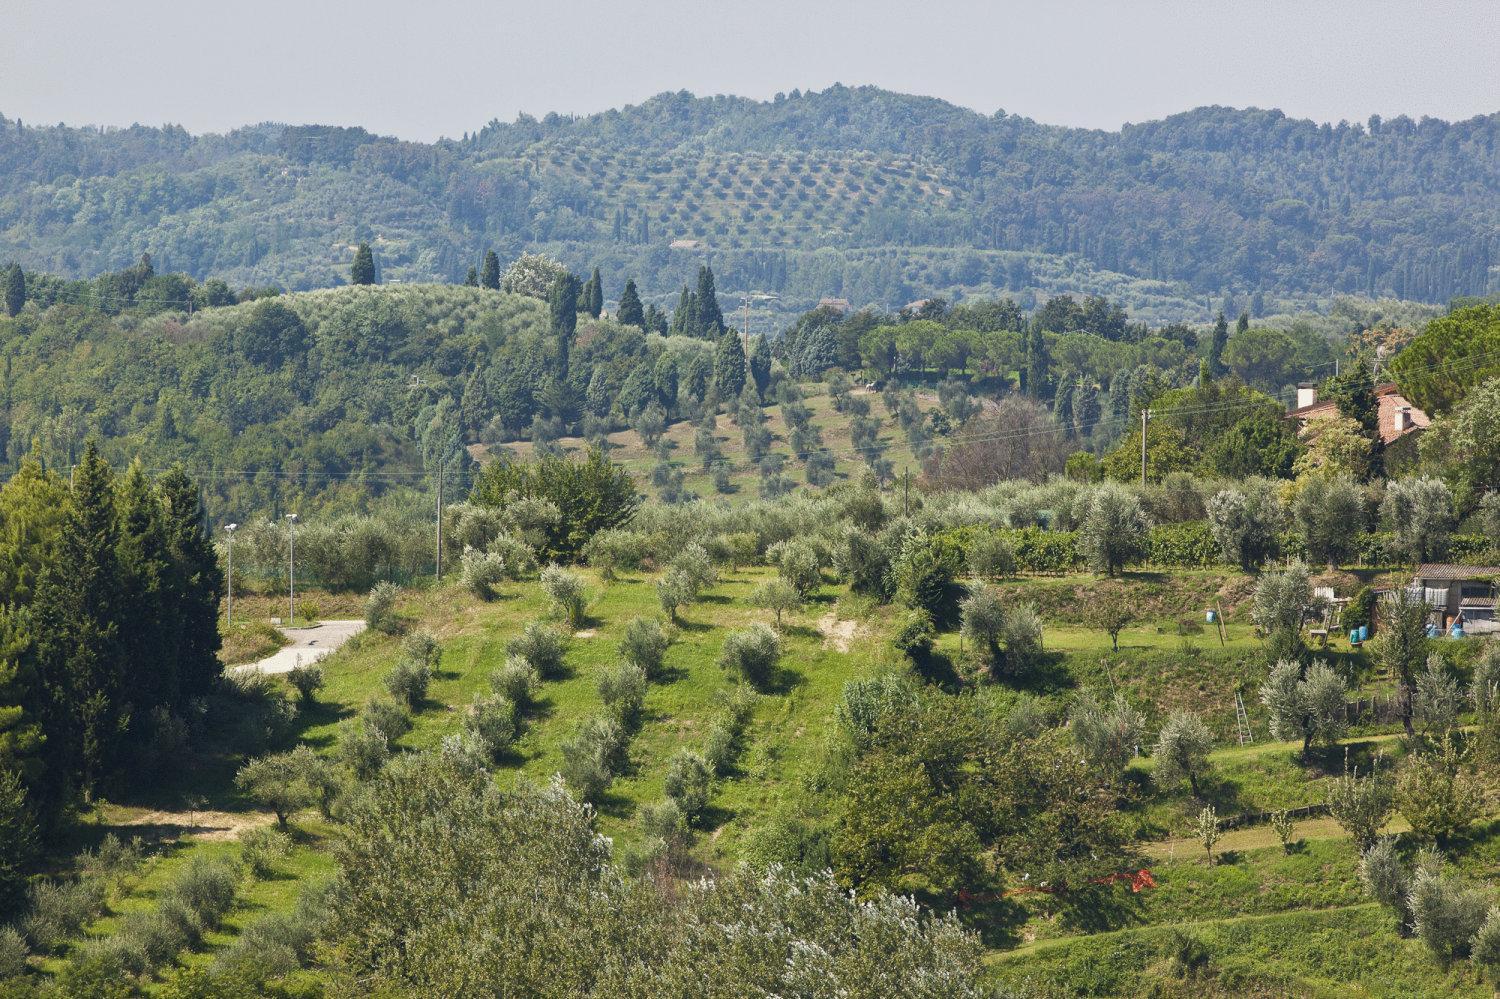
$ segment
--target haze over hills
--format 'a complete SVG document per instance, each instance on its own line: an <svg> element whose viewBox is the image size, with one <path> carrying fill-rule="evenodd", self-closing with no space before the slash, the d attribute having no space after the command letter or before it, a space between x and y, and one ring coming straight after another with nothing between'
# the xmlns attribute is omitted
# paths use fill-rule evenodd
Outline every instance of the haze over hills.
<svg viewBox="0 0 1500 999"><path fill-rule="evenodd" d="M1290 119L1276 111L1204 108L1111 132L1055 127L1001 112L989 117L932 98L837 86L769 101L671 94L596 115L495 122L464 138L424 144L374 136L357 127L253 126L222 135L193 136L179 128L39 128L0 118L0 258L77 277L114 269L149 251L161 269L298 290L342 283L354 242L373 241L384 281L460 280L488 247L506 256L544 248L576 269L600 266L611 296L633 274L647 296L665 304L708 258L726 295L758 290L781 296L776 321L827 296L891 307L921 295L1011 293L1026 307L1058 291L1106 293L1145 319L1207 320L1227 295L1254 312L1305 306L1340 293L1434 301L1500 290L1500 113L1455 123L1401 118L1331 126Z"/></svg>

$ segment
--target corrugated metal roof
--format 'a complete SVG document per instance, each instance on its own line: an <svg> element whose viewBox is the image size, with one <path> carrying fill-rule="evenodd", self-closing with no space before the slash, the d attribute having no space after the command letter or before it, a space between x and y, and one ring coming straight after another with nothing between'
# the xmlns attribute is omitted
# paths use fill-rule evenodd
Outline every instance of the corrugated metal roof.
<svg viewBox="0 0 1500 999"><path fill-rule="evenodd" d="M1416 573L1416 578L1421 579L1446 580L1459 580L1500 576L1500 566L1479 566L1441 563L1421 564Z"/></svg>

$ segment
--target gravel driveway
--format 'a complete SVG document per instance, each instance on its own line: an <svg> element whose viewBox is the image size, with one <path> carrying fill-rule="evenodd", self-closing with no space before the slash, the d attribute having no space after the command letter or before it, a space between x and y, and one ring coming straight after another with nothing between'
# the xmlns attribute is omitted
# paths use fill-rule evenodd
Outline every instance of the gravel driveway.
<svg viewBox="0 0 1500 999"><path fill-rule="evenodd" d="M286 628L280 629L290 642L270 656L256 662L233 667L228 672L234 673L255 672L266 674L282 674L290 671L299 665L316 662L326 657L355 635L366 629L364 620L327 620L307 628Z"/></svg>

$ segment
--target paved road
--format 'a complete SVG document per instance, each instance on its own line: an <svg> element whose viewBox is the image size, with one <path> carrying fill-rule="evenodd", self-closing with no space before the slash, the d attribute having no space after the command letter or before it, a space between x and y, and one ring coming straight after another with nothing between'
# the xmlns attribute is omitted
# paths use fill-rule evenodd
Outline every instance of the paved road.
<svg viewBox="0 0 1500 999"><path fill-rule="evenodd" d="M352 637L366 629L364 620L327 620L311 627L279 629L290 640L288 644L270 656L257 662L233 667L230 672L258 672L266 674L279 674L289 672L300 664L307 664L318 661L330 654Z"/></svg>

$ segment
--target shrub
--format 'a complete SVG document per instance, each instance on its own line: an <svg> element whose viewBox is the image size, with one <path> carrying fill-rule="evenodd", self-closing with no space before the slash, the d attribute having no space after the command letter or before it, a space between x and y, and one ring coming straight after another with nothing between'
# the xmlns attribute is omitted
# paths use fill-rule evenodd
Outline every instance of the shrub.
<svg viewBox="0 0 1500 999"><path fill-rule="evenodd" d="M199 925L205 929L215 928L233 904L239 879L238 871L232 861L211 859L200 855L194 857L186 868L169 885L163 897L163 903L175 901L195 916Z"/></svg>
<svg viewBox="0 0 1500 999"><path fill-rule="evenodd" d="M781 628L783 612L794 610L802 606L803 596L793 585L783 579L774 579L761 582L752 590L748 601L754 606L770 610L774 613L777 627Z"/></svg>
<svg viewBox="0 0 1500 999"><path fill-rule="evenodd" d="M979 532L973 535L968 551L968 566L970 574L981 579L995 579L1013 576L1016 570L1016 556L1014 548L1007 539L993 532Z"/></svg>
<svg viewBox="0 0 1500 999"><path fill-rule="evenodd" d="M915 662L924 662L931 653L936 634L932 617L927 611L920 609L913 609L905 612L898 618L896 627L889 642L895 651Z"/></svg>
<svg viewBox="0 0 1500 999"><path fill-rule="evenodd" d="M529 663L544 679L561 675L565 656L570 640L569 636L541 622L534 621L527 624L521 633L510 640L506 646L507 655L520 658Z"/></svg>
<svg viewBox="0 0 1500 999"><path fill-rule="evenodd" d="M329 916L330 883L324 882L305 889L299 895L294 909L287 913L273 913L250 924L245 928L232 948L219 958L220 967L242 972L254 982L290 974L312 958L314 945Z"/></svg>
<svg viewBox="0 0 1500 999"><path fill-rule="evenodd" d="M376 775L390 757L390 744L384 733L365 722L361 721L342 724L337 749L337 756L341 763L348 767L358 781L368 781Z"/></svg>
<svg viewBox="0 0 1500 999"><path fill-rule="evenodd" d="M464 718L464 729L479 745L493 763L509 751L517 735L517 715L514 703L500 694L479 698L472 702Z"/></svg>
<svg viewBox="0 0 1500 999"><path fill-rule="evenodd" d="M26 973L29 951L24 936L15 928L11 926L0 927L0 982L19 977Z"/></svg>
<svg viewBox="0 0 1500 999"><path fill-rule="evenodd" d="M33 882L29 892L29 904L23 927L26 935L36 950L42 953L51 953L60 949L67 941L80 933L83 926L95 918L104 905L106 890L105 882L96 878L81 878L75 881L44 880Z"/></svg>
<svg viewBox="0 0 1500 999"><path fill-rule="evenodd" d="M819 552L808 542L799 538L794 538L774 544L767 552L767 557L776 567L781 578L804 599L814 592L822 583Z"/></svg>
<svg viewBox="0 0 1500 999"><path fill-rule="evenodd" d="M504 665L490 675L490 684L493 692L508 699L520 709L533 704L540 684L540 678L535 668L524 657L513 655L508 657Z"/></svg>
<svg viewBox="0 0 1500 999"><path fill-rule="evenodd" d="M1466 956L1474 938L1486 921L1490 907L1488 895L1456 876L1443 874L1433 862L1420 864L1412 880L1410 902L1415 933L1436 957L1445 962Z"/></svg>
<svg viewBox="0 0 1500 999"><path fill-rule="evenodd" d="M541 578L542 585L557 612L575 629L583 623L588 597L583 578L578 574L554 565L543 570Z"/></svg>
<svg viewBox="0 0 1500 999"><path fill-rule="evenodd" d="M365 602L365 622L370 629L387 634L393 634L399 631L401 622L394 607L401 591L396 585L387 581L378 582L370 591Z"/></svg>
<svg viewBox="0 0 1500 999"><path fill-rule="evenodd" d="M240 837L241 858L254 877L264 879L273 874L275 864L289 855L292 847L291 839L283 832L269 827L260 827L247 832Z"/></svg>
<svg viewBox="0 0 1500 999"><path fill-rule="evenodd" d="M726 638L719 657L719 666L740 676L753 686L760 687L765 685L773 675L780 657L780 642L775 632L764 624L756 623L746 629L730 633Z"/></svg>
<svg viewBox="0 0 1500 999"><path fill-rule="evenodd" d="M669 797L661 801L647 804L641 808L641 826L647 837L658 840L669 853L686 845L690 835L688 818L675 800Z"/></svg>
<svg viewBox="0 0 1500 999"><path fill-rule="evenodd" d="M318 789L313 786L303 758L297 754L288 752L259 757L244 765L236 774L235 783L239 791L258 804L273 811L280 826L285 829L290 814L318 802Z"/></svg>
<svg viewBox="0 0 1500 999"><path fill-rule="evenodd" d="M689 822L697 818L707 804L711 785L711 773L708 763L701 755L682 749L670 761L665 781L665 793L680 809Z"/></svg>
<svg viewBox="0 0 1500 999"><path fill-rule="evenodd" d="M627 663L622 663L601 672L598 681L598 691L606 709L626 730L633 730L638 724L646 693L647 679L645 671L638 666Z"/></svg>
<svg viewBox="0 0 1500 999"><path fill-rule="evenodd" d="M461 577L464 587L478 599L488 601L494 599L499 586L506 578L506 564L503 556L494 552L471 551L464 553L461 562Z"/></svg>
<svg viewBox="0 0 1500 999"><path fill-rule="evenodd" d="M518 536L508 533L501 533L484 549L487 553L500 559L503 567L504 578L517 581L525 579L536 570L537 563L534 549Z"/></svg>
<svg viewBox="0 0 1500 999"><path fill-rule="evenodd" d="M396 701L414 710L420 707L426 696L430 680L430 672L426 663L403 657L387 675L384 682L387 690Z"/></svg>
<svg viewBox="0 0 1500 999"><path fill-rule="evenodd" d="M624 731L614 719L606 715L596 715L588 720L561 748L563 759L562 776L582 801L597 803L607 789L615 774L624 768L626 739Z"/></svg>
<svg viewBox="0 0 1500 999"><path fill-rule="evenodd" d="M359 717L367 726L383 735L388 743L393 744L412 727L409 712L405 706L391 698L376 696L367 700L360 713Z"/></svg>
<svg viewBox="0 0 1500 999"><path fill-rule="evenodd" d="M670 637L656 620L636 617L629 621L619 645L620 656L627 662L642 669L649 679L660 674L666 651L670 644Z"/></svg>
<svg viewBox="0 0 1500 999"><path fill-rule="evenodd" d="M936 537L925 535L915 535L907 538L894 565L897 599L908 608L925 610L935 622L948 620L954 607L955 597L953 584L959 562L957 548Z"/></svg>
<svg viewBox="0 0 1500 999"><path fill-rule="evenodd" d="M312 704L315 693L323 688L325 683L325 675L321 664L317 663L298 664L287 675L288 682L298 693L300 701L304 704Z"/></svg>
<svg viewBox="0 0 1500 999"><path fill-rule="evenodd" d="M1361 778L1356 770L1347 770L1330 784L1328 799L1329 812L1336 822L1351 835L1360 851L1367 850L1374 845L1391 812L1392 794L1389 782L1373 773Z"/></svg>
<svg viewBox="0 0 1500 999"><path fill-rule="evenodd" d="M402 642L402 654L404 658L422 665L431 670L437 667L440 659L441 647L432 634L425 630L417 630L407 635Z"/></svg>
<svg viewBox="0 0 1500 999"><path fill-rule="evenodd" d="M1288 810L1278 810L1271 813L1270 824L1282 847L1284 852L1291 852L1295 830L1295 822Z"/></svg>
<svg viewBox="0 0 1500 999"><path fill-rule="evenodd" d="M1382 837L1362 852L1358 871L1361 884L1370 898L1396 915L1400 932L1404 936L1408 931L1411 920L1410 899L1411 875L1398 853L1395 837Z"/></svg>
<svg viewBox="0 0 1500 999"><path fill-rule="evenodd" d="M1100 769L1112 779L1120 775L1136 753L1145 723L1144 715L1131 706L1122 694L1117 694L1109 707L1104 706L1091 693L1085 693L1075 703L1069 716L1069 725L1073 738L1090 764Z"/></svg>
<svg viewBox="0 0 1500 999"><path fill-rule="evenodd" d="M1492 906L1488 911L1485 919L1471 941L1470 950L1473 963L1493 975L1500 966L1500 907Z"/></svg>
<svg viewBox="0 0 1500 999"><path fill-rule="evenodd" d="M1444 845L1465 831L1483 814L1485 803L1484 784L1470 769L1451 738L1445 738L1441 752L1415 754L1404 761L1397 775L1394 798L1397 809L1410 825L1412 833L1420 839Z"/></svg>

